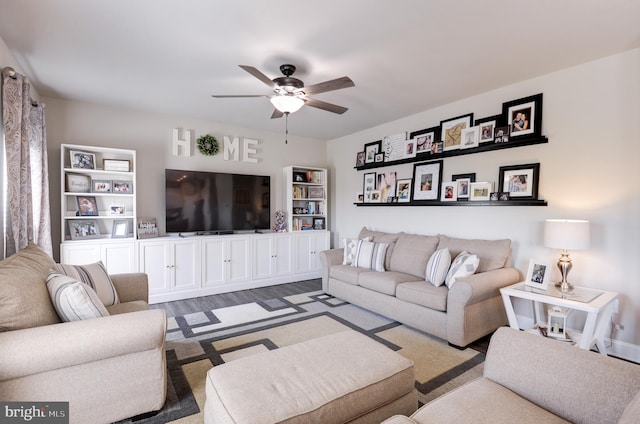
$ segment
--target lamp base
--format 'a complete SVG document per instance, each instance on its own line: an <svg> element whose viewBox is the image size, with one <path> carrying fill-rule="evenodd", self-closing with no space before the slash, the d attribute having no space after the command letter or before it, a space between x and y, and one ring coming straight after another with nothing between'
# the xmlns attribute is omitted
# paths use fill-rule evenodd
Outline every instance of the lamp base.
<svg viewBox="0 0 640 424"><path fill-rule="evenodd" d="M557 282L555 285L555 287L559 289L562 292L569 292L573 290L574 288L575 287L571 284L565 281L563 282Z"/></svg>
<svg viewBox="0 0 640 424"><path fill-rule="evenodd" d="M555 287L560 289L561 292L565 293L570 291L574 289L574 286L567 281L567 277L569 272L572 268L571 260L567 251L564 249L558 262L557 266L561 273L562 277L562 281L555 284Z"/></svg>

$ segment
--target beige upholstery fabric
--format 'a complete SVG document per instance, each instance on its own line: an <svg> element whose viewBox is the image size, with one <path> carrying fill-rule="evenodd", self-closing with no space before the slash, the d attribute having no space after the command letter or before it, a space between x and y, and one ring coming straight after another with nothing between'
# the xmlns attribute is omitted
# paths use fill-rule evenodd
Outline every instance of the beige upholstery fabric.
<svg viewBox="0 0 640 424"><path fill-rule="evenodd" d="M637 424L640 420L640 390L631 402L626 408L622 416L618 422L618 424Z"/></svg>
<svg viewBox="0 0 640 424"><path fill-rule="evenodd" d="M397 287L403 283L415 281L419 278L412 275L398 272L389 271L384 273L374 272L360 274L358 281L358 285L385 294L395 296Z"/></svg>
<svg viewBox="0 0 640 424"><path fill-rule="evenodd" d="M413 365L411 361L385 347L354 331L345 331L294 345L240 359L215 367L208 372L206 382L205 422L218 424L237 423L265 424L270 423L344 423L349 422L403 398L410 400L402 402L402 409L413 411L417 406ZM388 416L406 412L388 411Z"/></svg>
<svg viewBox="0 0 640 424"><path fill-rule="evenodd" d="M114 315L133 312L142 311L149 309L147 303L143 301L129 301L131 302L121 303L106 307L109 314Z"/></svg>
<svg viewBox="0 0 640 424"><path fill-rule="evenodd" d="M418 281L416 282L409 282L399 285L396 289L396 297L400 300L420 305L439 311L446 311L447 305L448 290L445 286L435 287L431 284L424 281Z"/></svg>
<svg viewBox="0 0 640 424"><path fill-rule="evenodd" d="M439 235L440 241L437 248L448 248L453 259L465 250L472 254L477 255L480 261L477 272L480 273L497 269L502 268L509 265L511 253L511 240L507 239L497 240L479 240L455 238L444 235Z"/></svg>
<svg viewBox="0 0 640 424"><path fill-rule="evenodd" d="M330 268L330 275L333 277L354 285L358 285L358 281L361 274L366 274L376 272L367 269L361 268L357 268L350 265L336 265Z"/></svg>
<svg viewBox="0 0 640 424"><path fill-rule="evenodd" d="M30 244L23 250L0 262L0 331L21 329L53 324L60 322L49 295L46 285L46 278L50 270L56 263L43 251L34 244Z"/></svg>
<svg viewBox="0 0 640 424"><path fill-rule="evenodd" d="M413 275L422 279L424 279L428 260L435 251L439 241L437 236L414 235L412 234L400 233L396 242L393 253L390 259L390 264L387 270L401 272Z"/></svg>

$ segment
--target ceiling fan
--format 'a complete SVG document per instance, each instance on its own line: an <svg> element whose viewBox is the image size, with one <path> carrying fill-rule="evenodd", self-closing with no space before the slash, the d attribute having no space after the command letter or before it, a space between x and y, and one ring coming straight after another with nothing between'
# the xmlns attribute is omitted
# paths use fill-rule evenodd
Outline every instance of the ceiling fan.
<svg viewBox="0 0 640 424"><path fill-rule="evenodd" d="M320 109L339 114L342 114L348 110L347 108L308 97L309 95L322 93L326 92L355 86L354 82L347 76L304 87L303 81L292 76L296 70L296 66L289 64L284 64L280 66L280 70L284 76L271 79L254 67L243 65L238 65L244 70L254 76L272 89L275 94L271 96L265 95L211 95L216 98L269 97L275 109L271 117L273 119L298 111L304 104Z"/></svg>

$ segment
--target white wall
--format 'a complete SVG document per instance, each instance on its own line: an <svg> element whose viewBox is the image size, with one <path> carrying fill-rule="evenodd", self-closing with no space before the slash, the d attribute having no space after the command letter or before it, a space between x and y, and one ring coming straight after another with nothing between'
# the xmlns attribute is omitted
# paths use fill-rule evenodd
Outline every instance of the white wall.
<svg viewBox="0 0 640 424"><path fill-rule="evenodd" d="M620 292L620 314L613 318L625 327L613 335L616 342L611 350L640 361L640 277L635 269L640 255L640 48L492 91L328 142L332 197L331 206L333 246L343 237L357 235L363 225L380 230L458 236L472 238L510 238L513 242L514 266L525 275L530 257L557 261L560 253L543 247L542 229L545 218L578 218L591 220L592 244L590 250L570 253L574 263L569 280L578 285ZM477 118L500 113L503 102L531 95L543 92L543 132L550 140L545 144L444 159L444 181L458 173L476 172L478 181L497 182L499 166L533 163L541 163L539 197L548 201L548 207L357 207L353 205L355 193L362 190L363 171L354 170L356 154L367 143L400 131L413 131L438 125L441 120L473 112ZM379 169L379 171L397 171L399 178L411 178L413 169L411 164ZM554 269L554 278L559 278L559 272Z"/></svg>
<svg viewBox="0 0 640 424"><path fill-rule="evenodd" d="M51 210L52 216L54 255L57 259L60 240L60 144L74 144L131 149L136 149L138 170L136 191L137 195L138 216L154 216L158 219L160 232L164 234L165 204L165 181L164 168L266 175L271 177L272 194L271 199L273 212L283 206L282 191L282 168L291 165L303 165L324 167L326 163L326 141L297 137L289 135L287 145L284 140L284 121L282 134L259 131L206 121L127 110L86 103L43 97L46 107L46 118L50 173ZM214 135L222 145L223 135L259 140L256 154L251 156L258 158L258 164L223 160L222 152L210 157L200 154L195 146L195 138L208 133ZM193 155L189 157L171 155L173 128L194 129Z"/></svg>

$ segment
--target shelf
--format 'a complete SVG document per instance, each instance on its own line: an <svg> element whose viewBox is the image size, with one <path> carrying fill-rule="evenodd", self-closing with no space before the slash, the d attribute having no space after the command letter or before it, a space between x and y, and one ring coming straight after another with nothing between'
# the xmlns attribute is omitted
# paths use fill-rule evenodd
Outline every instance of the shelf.
<svg viewBox="0 0 640 424"><path fill-rule="evenodd" d="M508 200L506 201L453 201L449 202L435 201L418 201L394 203L377 203L373 202L365 203L353 203L357 206L438 206L547 206L547 202L544 200Z"/></svg>
<svg viewBox="0 0 640 424"><path fill-rule="evenodd" d="M396 165L441 159L445 158L485 152L532 145L548 143L548 138L544 136L540 137L528 138L516 141L511 141L504 143L486 143L474 148L453 150L432 154L421 154L414 157L397 160L397 161L369 163L359 167L353 167L357 170L363 170L372 169ZM480 202L473 202L474 204Z"/></svg>
<svg viewBox="0 0 640 424"><path fill-rule="evenodd" d="M85 196L108 197L115 197L113 196L122 197L133 197L134 193L109 192L64 192L64 196Z"/></svg>

